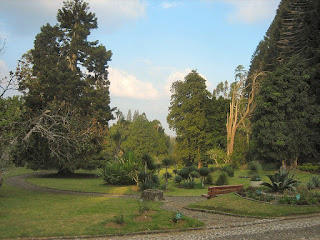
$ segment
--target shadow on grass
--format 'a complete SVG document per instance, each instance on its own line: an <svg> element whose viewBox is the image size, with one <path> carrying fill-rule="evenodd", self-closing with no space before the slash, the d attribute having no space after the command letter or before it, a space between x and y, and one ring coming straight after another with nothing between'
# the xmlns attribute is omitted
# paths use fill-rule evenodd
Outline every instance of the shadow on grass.
<svg viewBox="0 0 320 240"><path fill-rule="evenodd" d="M91 173L71 173L67 175L58 173L50 173L46 174L42 174L34 177L37 178L48 178L71 179L89 179L100 178L97 174Z"/></svg>

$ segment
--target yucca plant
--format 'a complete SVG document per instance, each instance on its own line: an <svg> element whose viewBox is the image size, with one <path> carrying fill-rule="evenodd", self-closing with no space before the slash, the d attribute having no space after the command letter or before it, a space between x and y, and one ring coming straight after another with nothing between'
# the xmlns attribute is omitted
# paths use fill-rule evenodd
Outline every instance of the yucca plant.
<svg viewBox="0 0 320 240"><path fill-rule="evenodd" d="M272 191L277 192L282 191L286 189L295 189L295 187L300 183L296 178L295 180L294 176L289 169L288 171L285 167L281 167L278 172L272 175L267 175L271 182L271 184L266 182L264 182L260 185L263 185L269 187Z"/></svg>

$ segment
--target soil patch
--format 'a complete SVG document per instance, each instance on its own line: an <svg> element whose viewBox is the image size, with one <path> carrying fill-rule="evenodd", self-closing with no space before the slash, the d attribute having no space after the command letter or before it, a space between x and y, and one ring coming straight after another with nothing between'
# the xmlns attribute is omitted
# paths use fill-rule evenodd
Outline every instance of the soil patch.
<svg viewBox="0 0 320 240"><path fill-rule="evenodd" d="M140 215L142 216L135 217L134 220L138 222L148 222L152 220L152 217L144 215Z"/></svg>

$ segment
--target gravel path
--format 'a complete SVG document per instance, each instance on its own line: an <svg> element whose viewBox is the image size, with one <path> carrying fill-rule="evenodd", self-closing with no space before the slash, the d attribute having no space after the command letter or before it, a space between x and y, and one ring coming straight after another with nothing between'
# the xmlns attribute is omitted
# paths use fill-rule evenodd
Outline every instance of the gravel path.
<svg viewBox="0 0 320 240"><path fill-rule="evenodd" d="M197 219L204 222L206 226L203 230L176 232L142 235L122 236L95 238L96 240L109 239L168 239L230 239L257 239L261 240L268 239L276 240L297 239L320 239L320 214L304 217L282 218L272 219L261 219L241 217L232 216L202 212L188 210L184 208L192 203L206 200L206 198L198 197L173 197L165 196L165 202L162 207L166 210L176 212L180 212L187 216ZM25 178L42 175L47 173L39 172L28 174L15 176L7 179L6 181L9 185L27 190L46 193L61 194L76 195L98 197L104 196L111 197L139 198L139 196L133 195L118 195L60 190L56 189L40 187L27 182Z"/></svg>

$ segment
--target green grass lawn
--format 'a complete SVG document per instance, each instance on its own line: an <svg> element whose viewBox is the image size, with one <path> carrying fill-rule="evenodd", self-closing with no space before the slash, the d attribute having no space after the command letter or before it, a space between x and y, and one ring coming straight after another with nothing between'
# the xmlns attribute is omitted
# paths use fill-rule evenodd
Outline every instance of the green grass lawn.
<svg viewBox="0 0 320 240"><path fill-rule="evenodd" d="M139 222L133 218L140 216L139 211L139 206L140 202L136 199L76 196L39 193L18 189L5 184L0 189L0 238L38 237L61 236L69 236L92 235L122 233L155 230L164 230L168 229L198 227L204 225L199 221L185 217L182 222L176 224L171 221L174 214L161 209L161 202L153 202L149 203L152 211L149 216L153 219L146 222ZM119 216L124 215L125 225L119 228L112 228L106 224L114 221L114 216Z"/></svg>
<svg viewBox="0 0 320 240"><path fill-rule="evenodd" d="M214 210L223 212L228 213L247 216L264 217L280 217L296 215L303 214L309 214L316 213L320 212L320 206L297 206L275 205L251 201L241 198L233 193L229 193L213 198L209 200L198 203L192 204L189 207L200 209Z"/></svg>
<svg viewBox="0 0 320 240"><path fill-rule="evenodd" d="M58 189L78 191L91 192L97 192L113 194L132 194L137 195L141 194L137 186L116 186L108 185L104 184L103 179L98 177L82 177L81 176L82 173L86 176L91 173L94 176L97 172L78 171L78 177L74 178L66 177L58 177L54 174L50 174L45 177L39 177L27 178L29 182L36 185ZM173 182L174 174L172 173L173 178L169 180L168 184L167 189L164 194L168 196L199 196L202 194L207 192L208 185L207 184L203 190L200 186L200 180L196 178L196 182L199 188L193 189L186 189L178 187L176 183ZM237 169L233 178L229 178L229 184L235 185L239 184L243 184L245 188L250 186L250 178L239 178L241 177L249 175L249 171L242 169ZM306 172L296 171L295 176L300 180L303 185L308 181L312 174ZM262 171L260 175L263 181L268 181L267 174L272 174L276 171ZM213 174L214 181L216 180L219 174L219 170ZM164 171L161 171L160 176L161 184L165 184L162 175Z"/></svg>

